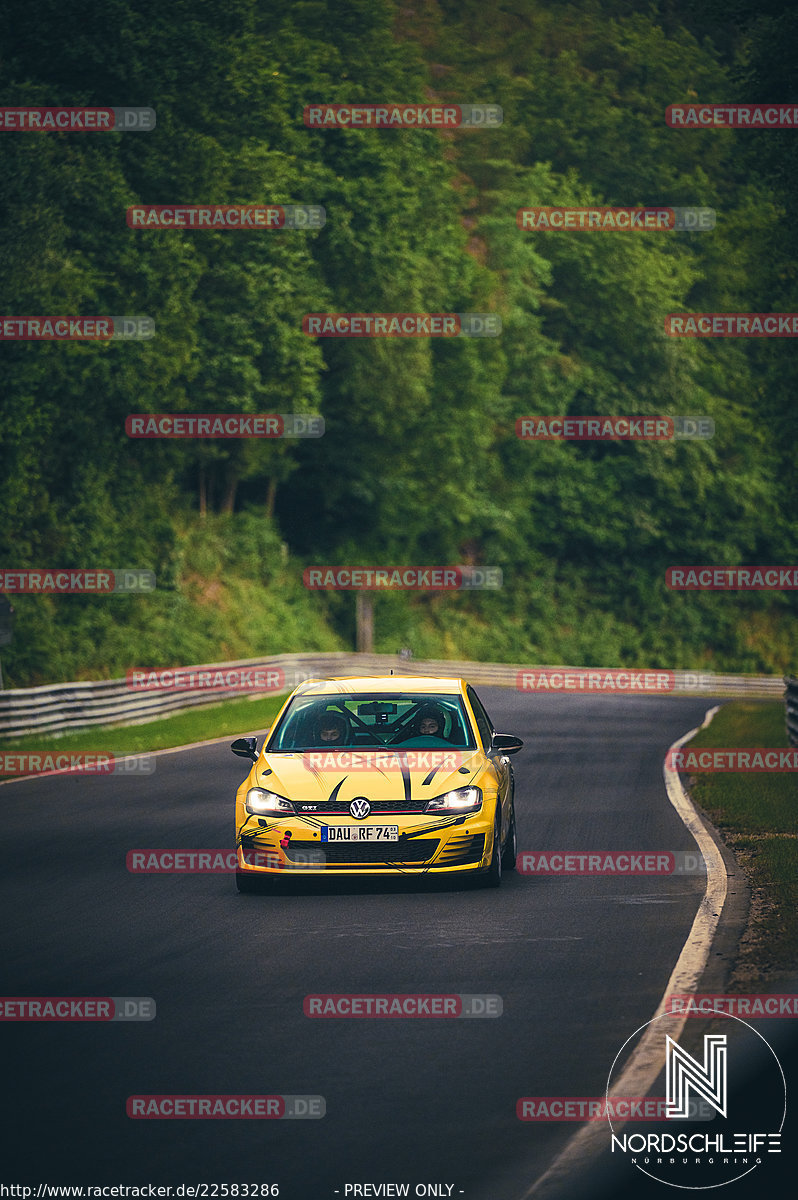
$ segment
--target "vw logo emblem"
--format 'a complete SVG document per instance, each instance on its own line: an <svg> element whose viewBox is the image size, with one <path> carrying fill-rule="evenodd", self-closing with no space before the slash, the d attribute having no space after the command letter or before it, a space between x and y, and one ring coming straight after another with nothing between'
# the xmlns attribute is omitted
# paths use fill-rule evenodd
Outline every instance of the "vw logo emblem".
<svg viewBox="0 0 798 1200"><path fill-rule="evenodd" d="M369 801L364 797L357 797L351 802L349 807L351 815L356 819L363 819L369 815L371 808Z"/></svg>

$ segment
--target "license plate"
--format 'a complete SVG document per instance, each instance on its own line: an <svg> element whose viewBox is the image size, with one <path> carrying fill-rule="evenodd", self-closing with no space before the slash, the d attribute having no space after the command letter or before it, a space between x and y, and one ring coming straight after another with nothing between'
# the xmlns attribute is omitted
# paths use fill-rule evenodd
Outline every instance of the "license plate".
<svg viewBox="0 0 798 1200"><path fill-rule="evenodd" d="M398 825L386 826L357 826L338 825L334 826L321 826L321 842L342 841L351 842L398 841Z"/></svg>

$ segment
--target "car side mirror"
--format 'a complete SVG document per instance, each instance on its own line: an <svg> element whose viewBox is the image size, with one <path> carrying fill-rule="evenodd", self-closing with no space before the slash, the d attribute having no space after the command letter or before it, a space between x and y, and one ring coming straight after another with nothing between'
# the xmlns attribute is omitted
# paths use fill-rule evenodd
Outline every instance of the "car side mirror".
<svg viewBox="0 0 798 1200"><path fill-rule="evenodd" d="M493 736L490 753L500 752L507 755L516 753L522 748L524 744L523 740L513 735L503 734L498 733Z"/></svg>
<svg viewBox="0 0 798 1200"><path fill-rule="evenodd" d="M239 738L231 744L231 750L238 756L247 758L254 762L258 760L257 743L257 738L253 736Z"/></svg>

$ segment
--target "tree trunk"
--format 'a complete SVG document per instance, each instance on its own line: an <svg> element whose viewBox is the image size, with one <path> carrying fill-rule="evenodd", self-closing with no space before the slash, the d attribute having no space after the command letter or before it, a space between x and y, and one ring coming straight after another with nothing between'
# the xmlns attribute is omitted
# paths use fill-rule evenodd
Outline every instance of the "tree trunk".
<svg viewBox="0 0 798 1200"><path fill-rule="evenodd" d="M230 472L227 476L227 483L225 495L222 507L222 512L226 515L233 515L237 490L239 480L236 472Z"/></svg>
<svg viewBox="0 0 798 1200"><path fill-rule="evenodd" d="M269 481L267 493L266 506L266 517L270 520L273 518L275 505L277 485L276 477L272 476Z"/></svg>

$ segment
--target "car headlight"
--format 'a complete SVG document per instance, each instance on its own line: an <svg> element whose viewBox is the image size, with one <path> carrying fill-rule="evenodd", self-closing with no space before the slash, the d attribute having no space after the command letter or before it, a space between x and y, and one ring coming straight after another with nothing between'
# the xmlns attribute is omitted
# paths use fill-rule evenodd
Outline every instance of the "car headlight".
<svg viewBox="0 0 798 1200"><path fill-rule="evenodd" d="M247 812L257 815L283 815L294 814L295 810L292 803L277 794L258 787L249 789L246 795L245 806Z"/></svg>
<svg viewBox="0 0 798 1200"><path fill-rule="evenodd" d="M433 799L428 803L426 811L454 811L463 812L480 810L482 803L482 790L477 787L466 787L453 790Z"/></svg>

